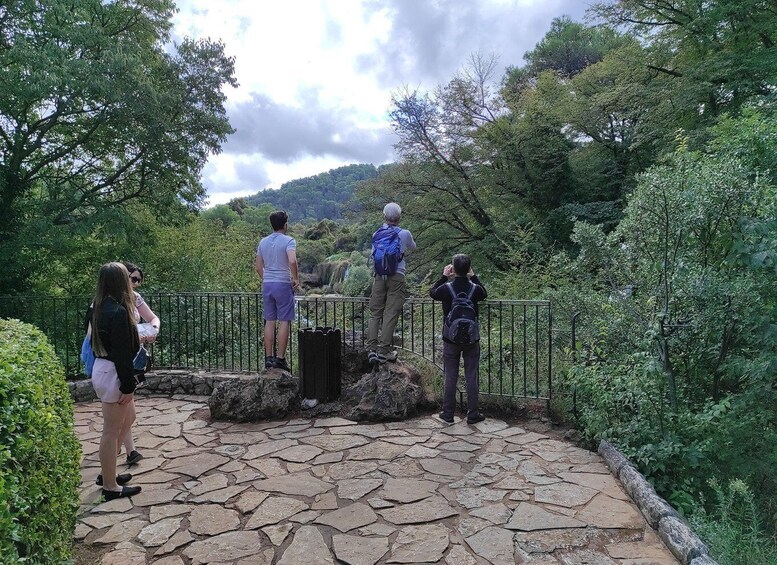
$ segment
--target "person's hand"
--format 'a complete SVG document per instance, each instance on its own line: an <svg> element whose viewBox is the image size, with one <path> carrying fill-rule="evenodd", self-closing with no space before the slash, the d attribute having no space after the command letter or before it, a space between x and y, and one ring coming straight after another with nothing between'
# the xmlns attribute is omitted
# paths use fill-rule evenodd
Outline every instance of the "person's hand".
<svg viewBox="0 0 777 565"><path fill-rule="evenodd" d="M474 276L474 272L471 266L467 274L467 277L470 278L473 276Z"/></svg>
<svg viewBox="0 0 777 565"><path fill-rule="evenodd" d="M119 399L117 403L121 405L125 405L129 403L133 398L133 393L127 394L121 393Z"/></svg>
<svg viewBox="0 0 777 565"><path fill-rule="evenodd" d="M146 336L142 341L146 343L154 343L156 340L157 336Z"/></svg>
<svg viewBox="0 0 777 565"><path fill-rule="evenodd" d="M292 287L294 290L298 290L300 288L300 284L298 279L292 279Z"/></svg>
<svg viewBox="0 0 777 565"><path fill-rule="evenodd" d="M453 276L454 272L452 264L449 264L444 267L443 271L443 275L447 277L449 277Z"/></svg>

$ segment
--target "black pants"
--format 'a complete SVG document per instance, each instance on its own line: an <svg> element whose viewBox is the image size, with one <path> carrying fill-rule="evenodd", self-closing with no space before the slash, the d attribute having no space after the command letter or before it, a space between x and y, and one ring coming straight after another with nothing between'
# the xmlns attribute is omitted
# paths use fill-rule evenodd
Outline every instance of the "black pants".
<svg viewBox="0 0 777 565"><path fill-rule="evenodd" d="M479 342L471 345L463 346L443 341L443 362L445 378L444 385L444 391L442 412L448 416L454 416L456 389L459 373L460 360L463 356L467 396L467 417L478 415L478 375L480 355Z"/></svg>

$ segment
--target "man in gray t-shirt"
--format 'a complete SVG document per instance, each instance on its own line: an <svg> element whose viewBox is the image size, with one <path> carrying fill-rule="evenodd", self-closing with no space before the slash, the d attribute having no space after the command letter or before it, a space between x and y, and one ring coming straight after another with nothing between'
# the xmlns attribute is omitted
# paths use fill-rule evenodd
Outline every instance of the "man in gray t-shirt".
<svg viewBox="0 0 777 565"><path fill-rule="evenodd" d="M393 334L406 299L408 295L405 279L405 271L406 267L404 256L416 249L416 244L410 231L398 227L401 214L401 209L399 205L393 202L386 205L383 210L385 223L380 229L393 228L397 231L402 259L398 262L395 273L387 276L376 275L373 280L369 305L370 316L368 326L368 334L366 344L368 351L368 361L373 364L377 363L394 362L397 358L397 353L393 345ZM373 245L373 255L375 250Z"/></svg>
<svg viewBox="0 0 777 565"><path fill-rule="evenodd" d="M294 290L299 286L295 239L287 235L288 225L288 217L285 211L275 211L269 217L274 233L262 239L257 248L255 268L262 280L263 309L265 322L264 332L265 368L275 367L290 371L285 355L289 340L291 322L294 317ZM277 336L277 350L273 352L273 347L276 343ZM276 320L278 325L276 332Z"/></svg>

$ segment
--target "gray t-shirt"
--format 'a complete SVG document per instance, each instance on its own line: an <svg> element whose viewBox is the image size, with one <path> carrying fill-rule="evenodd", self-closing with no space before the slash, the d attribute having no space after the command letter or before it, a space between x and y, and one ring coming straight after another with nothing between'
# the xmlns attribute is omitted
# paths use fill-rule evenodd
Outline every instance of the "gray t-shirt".
<svg viewBox="0 0 777 565"><path fill-rule="evenodd" d="M410 231L402 228L401 227L398 235L400 242L400 249L403 254L403 258L397 266L397 272L405 275L406 267L404 256L416 249L416 244ZM381 229L389 226L385 222L381 227ZM374 253L374 245L372 250Z"/></svg>
<svg viewBox="0 0 777 565"><path fill-rule="evenodd" d="M296 243L295 239L280 232L275 232L261 240L257 248L257 255L260 255L264 264L264 271L263 282L291 282L291 273L287 253L288 250L296 250Z"/></svg>

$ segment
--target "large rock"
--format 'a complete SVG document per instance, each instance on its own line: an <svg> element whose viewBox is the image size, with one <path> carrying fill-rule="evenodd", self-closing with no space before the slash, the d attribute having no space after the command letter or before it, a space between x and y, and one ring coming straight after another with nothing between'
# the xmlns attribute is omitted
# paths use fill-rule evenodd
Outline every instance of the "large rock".
<svg viewBox="0 0 777 565"><path fill-rule="evenodd" d="M348 419L363 421L395 421L408 419L429 406L430 402L421 384L420 374L412 367L401 363L388 363L379 367L377 371L363 375L355 384L346 388L343 393L344 400L354 406L347 415Z"/></svg>
<svg viewBox="0 0 777 565"><path fill-rule="evenodd" d="M284 417L298 405L298 382L290 373L277 369L269 369L257 375L243 375L217 383L209 400L210 411L213 419L245 422Z"/></svg>

